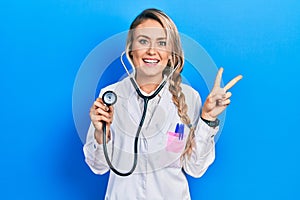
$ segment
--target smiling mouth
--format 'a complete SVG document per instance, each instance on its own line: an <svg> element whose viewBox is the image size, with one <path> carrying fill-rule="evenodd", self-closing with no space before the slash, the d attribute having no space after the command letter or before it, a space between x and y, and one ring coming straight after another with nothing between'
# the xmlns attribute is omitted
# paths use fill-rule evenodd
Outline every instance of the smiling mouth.
<svg viewBox="0 0 300 200"><path fill-rule="evenodd" d="M159 60L157 59L150 59L146 58L148 59L141 59L145 62L143 63L150 64L155 64L159 63Z"/></svg>

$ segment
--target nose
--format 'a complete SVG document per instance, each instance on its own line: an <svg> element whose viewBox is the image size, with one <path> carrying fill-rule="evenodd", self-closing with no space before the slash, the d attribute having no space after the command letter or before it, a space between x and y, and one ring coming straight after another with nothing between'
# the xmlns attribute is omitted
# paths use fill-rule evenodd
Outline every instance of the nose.
<svg viewBox="0 0 300 200"><path fill-rule="evenodd" d="M147 51L148 54L151 55L155 55L156 53L156 48L154 43L151 43L148 48Z"/></svg>

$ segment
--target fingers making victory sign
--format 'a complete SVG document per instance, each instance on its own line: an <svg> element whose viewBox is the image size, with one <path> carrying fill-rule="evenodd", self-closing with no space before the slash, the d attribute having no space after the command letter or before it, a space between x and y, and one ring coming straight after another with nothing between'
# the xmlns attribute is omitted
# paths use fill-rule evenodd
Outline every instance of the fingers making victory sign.
<svg viewBox="0 0 300 200"><path fill-rule="evenodd" d="M234 78L222 88L220 86L222 78L223 68L220 68L217 74L215 81L214 86L212 90L208 96L203 106L201 117L207 120L214 121L220 113L222 113L230 103L230 98L232 94L232 93L227 91L235 85L238 81L242 79L242 75L239 75Z"/></svg>

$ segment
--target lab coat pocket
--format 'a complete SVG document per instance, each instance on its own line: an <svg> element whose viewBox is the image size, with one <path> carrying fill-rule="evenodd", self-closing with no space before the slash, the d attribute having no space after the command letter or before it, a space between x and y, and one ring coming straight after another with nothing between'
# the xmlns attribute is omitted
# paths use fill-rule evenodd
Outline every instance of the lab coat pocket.
<svg viewBox="0 0 300 200"><path fill-rule="evenodd" d="M179 139L179 137L178 133L168 131L170 132L166 133L168 134L168 137L166 149L167 152L180 153L184 149L185 145L185 140L181 139Z"/></svg>

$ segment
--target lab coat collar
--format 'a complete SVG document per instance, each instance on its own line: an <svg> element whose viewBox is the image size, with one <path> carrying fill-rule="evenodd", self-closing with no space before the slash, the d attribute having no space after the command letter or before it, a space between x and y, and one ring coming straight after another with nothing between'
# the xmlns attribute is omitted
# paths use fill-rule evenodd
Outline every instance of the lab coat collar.
<svg viewBox="0 0 300 200"><path fill-rule="evenodd" d="M127 110L133 120L136 124L139 124L142 114L142 110L140 109L140 105L138 99L138 95L129 78L130 77L127 77L119 83L119 86L117 86L117 90L118 97L123 98L128 101L122 101L127 103L122 105L125 110ZM170 111L174 110L174 105L172 101L172 96L168 89L169 87L169 83L167 82L164 87L159 93L160 98L159 105L163 105L164 108L167 114L167 118L165 121L167 122L171 120L167 119L174 115L174 113Z"/></svg>
<svg viewBox="0 0 300 200"><path fill-rule="evenodd" d="M131 82L129 76L122 80L122 81L118 83L115 90L116 90L119 97L126 98L130 98L134 95L138 96L134 87ZM165 85L161 91L160 91L158 95L160 96L167 90L165 89L169 87L169 82L167 81ZM141 93L145 95L145 96L149 96L155 92L156 91L154 91L149 94L145 93L142 89L141 92Z"/></svg>

